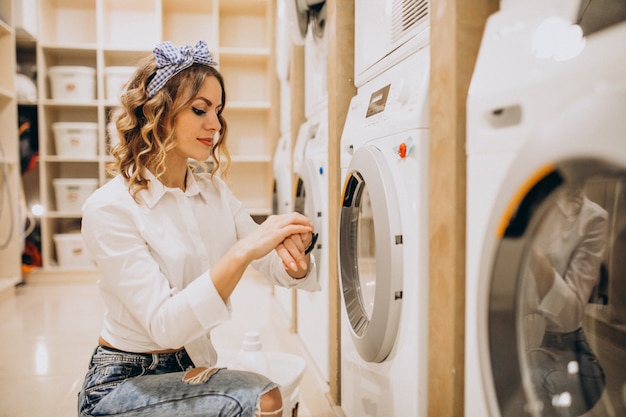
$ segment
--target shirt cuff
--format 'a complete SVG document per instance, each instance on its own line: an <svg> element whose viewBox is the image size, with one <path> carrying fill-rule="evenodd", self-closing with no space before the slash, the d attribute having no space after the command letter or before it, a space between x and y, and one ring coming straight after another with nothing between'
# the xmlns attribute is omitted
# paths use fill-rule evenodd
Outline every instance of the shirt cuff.
<svg viewBox="0 0 626 417"><path fill-rule="evenodd" d="M316 265L315 257L311 253L310 260L309 269L306 276L302 278L297 278L291 277L280 263L280 269L282 273L278 280L281 285L288 288L292 288L309 291L320 291L321 287L319 283L317 266Z"/></svg>
<svg viewBox="0 0 626 417"><path fill-rule="evenodd" d="M555 271L554 281L552 286L541 301L539 305L539 310L553 321L558 321L557 319L561 316L565 303L566 298L564 295L568 290L567 284L566 284L564 279Z"/></svg>
<svg viewBox="0 0 626 417"><path fill-rule="evenodd" d="M197 320L206 331L213 329L222 323L230 319L232 310L231 306L230 299L224 302L215 287L210 275L209 270L187 286L184 291L187 301Z"/></svg>

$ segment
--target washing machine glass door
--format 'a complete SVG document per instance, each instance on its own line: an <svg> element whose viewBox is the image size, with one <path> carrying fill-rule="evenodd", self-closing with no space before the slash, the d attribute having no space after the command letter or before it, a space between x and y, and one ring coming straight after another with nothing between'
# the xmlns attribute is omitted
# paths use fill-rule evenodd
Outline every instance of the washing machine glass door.
<svg viewBox="0 0 626 417"><path fill-rule="evenodd" d="M526 192L521 193L504 216L491 273L488 320L489 346L493 379L499 408L502 416L626 416L626 169L597 160L577 159L558 163L525 185Z"/></svg>
<svg viewBox="0 0 626 417"><path fill-rule="evenodd" d="M340 247L339 251L342 289L345 311L350 324L352 340L358 352L363 359L370 362L382 362L389 354L396 339L402 299L403 282L402 233L396 188L390 170L379 149L372 146L364 146L356 151L349 166L344 186L340 219Z"/></svg>

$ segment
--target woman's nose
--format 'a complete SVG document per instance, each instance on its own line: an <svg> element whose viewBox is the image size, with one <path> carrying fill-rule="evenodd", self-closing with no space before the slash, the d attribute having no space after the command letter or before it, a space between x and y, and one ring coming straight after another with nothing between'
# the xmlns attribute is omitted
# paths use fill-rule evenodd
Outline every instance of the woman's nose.
<svg viewBox="0 0 626 417"><path fill-rule="evenodd" d="M208 117L207 118L205 123L205 127L207 130L211 130L220 131L221 129L221 123L220 123L218 115L216 113L210 112Z"/></svg>

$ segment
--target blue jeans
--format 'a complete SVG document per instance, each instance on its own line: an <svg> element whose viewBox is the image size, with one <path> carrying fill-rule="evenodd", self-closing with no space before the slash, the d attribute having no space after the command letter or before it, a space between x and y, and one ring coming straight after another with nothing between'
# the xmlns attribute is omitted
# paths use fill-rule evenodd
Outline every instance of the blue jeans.
<svg viewBox="0 0 626 417"><path fill-rule="evenodd" d="M261 395L278 386L264 376L254 373L224 369L219 369L204 381L199 383L191 383L183 381L186 371L195 367L184 349L175 353L159 354L142 354L125 352L100 346L94 350L82 389L78 395L78 415L82 417L91 416L149 417L207 416L253 417Z"/></svg>
<svg viewBox="0 0 626 417"><path fill-rule="evenodd" d="M529 352L530 363L533 368L531 374L538 397L545 404L541 415L548 417L568 417L579 416L592 409L602 395L606 384L604 372L588 343L582 328L570 333L545 333L541 348ZM568 393L572 403L559 406L552 403L555 396L564 393ZM574 362L577 366L576 371L571 371L568 366Z"/></svg>

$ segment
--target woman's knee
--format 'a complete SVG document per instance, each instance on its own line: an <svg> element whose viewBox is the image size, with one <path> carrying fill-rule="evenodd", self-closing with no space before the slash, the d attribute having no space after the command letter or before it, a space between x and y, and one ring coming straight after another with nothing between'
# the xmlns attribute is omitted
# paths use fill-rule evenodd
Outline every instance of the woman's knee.
<svg viewBox="0 0 626 417"><path fill-rule="evenodd" d="M261 395L260 400L259 409L260 407L260 416L282 416L282 409L283 405L282 400L282 396L279 389L276 387Z"/></svg>

